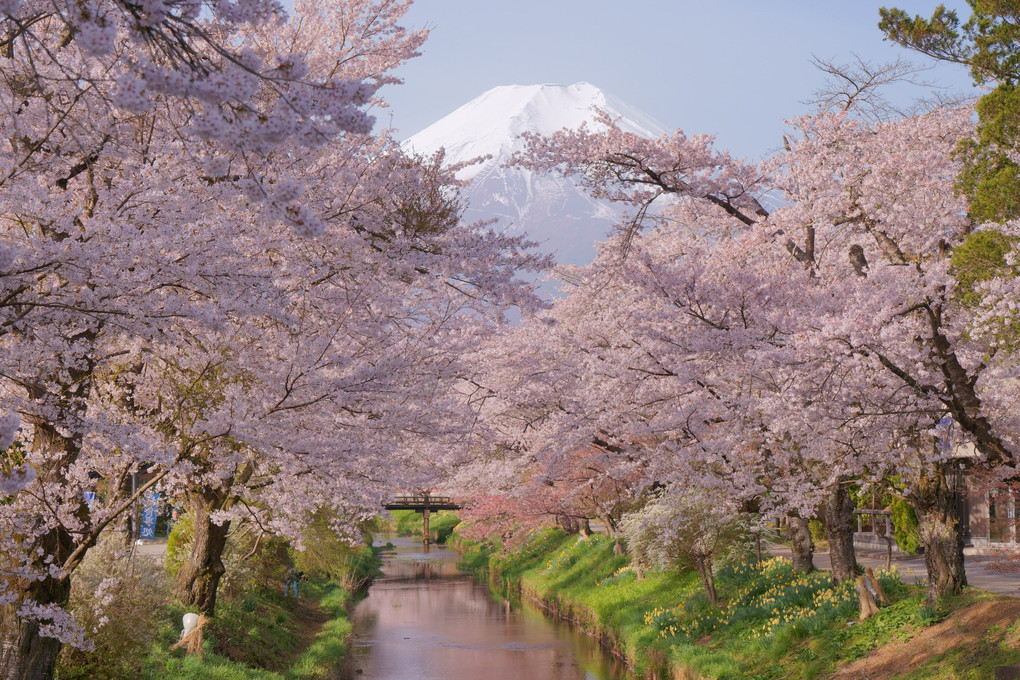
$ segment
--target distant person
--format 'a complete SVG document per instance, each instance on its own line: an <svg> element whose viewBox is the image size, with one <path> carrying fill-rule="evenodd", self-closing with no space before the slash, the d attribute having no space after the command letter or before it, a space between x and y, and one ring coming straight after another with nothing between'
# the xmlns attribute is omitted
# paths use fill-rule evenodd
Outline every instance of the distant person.
<svg viewBox="0 0 1020 680"><path fill-rule="evenodd" d="M299 580L303 577L303 573L299 571L293 566L291 566L288 571L285 586L285 596L289 596L292 589L294 599L297 600L299 595Z"/></svg>

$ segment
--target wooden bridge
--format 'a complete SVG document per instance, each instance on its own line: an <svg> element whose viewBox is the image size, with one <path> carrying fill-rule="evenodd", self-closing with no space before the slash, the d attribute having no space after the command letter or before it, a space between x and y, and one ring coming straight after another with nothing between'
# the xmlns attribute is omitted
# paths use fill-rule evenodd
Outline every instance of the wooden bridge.
<svg viewBox="0 0 1020 680"><path fill-rule="evenodd" d="M434 510L459 510L462 506L452 501L450 496L434 495L429 492L423 492L412 494L397 494L391 501L384 503L385 510L412 510L423 514L423 541L427 546L430 542L430 531L429 526L430 512Z"/></svg>

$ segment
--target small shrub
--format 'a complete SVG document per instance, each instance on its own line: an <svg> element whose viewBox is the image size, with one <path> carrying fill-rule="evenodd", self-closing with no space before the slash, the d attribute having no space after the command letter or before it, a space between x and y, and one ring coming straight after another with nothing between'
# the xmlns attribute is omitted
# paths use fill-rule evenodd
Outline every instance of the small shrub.
<svg viewBox="0 0 1020 680"><path fill-rule="evenodd" d="M240 528L228 538L223 557L223 561L226 571L220 582L219 595L230 600L240 599L246 593L264 590L273 591L282 591L286 578L286 573L292 564L286 540L276 536L263 536L259 541L258 532L251 524Z"/></svg>
<svg viewBox="0 0 1020 680"><path fill-rule="evenodd" d="M334 582L351 591L359 590L370 580L379 563L377 556L369 547L359 542L360 536L341 536L331 527L327 513L319 512L304 531L301 550L292 549L290 554L296 569L311 577L315 577Z"/></svg>
<svg viewBox="0 0 1020 680"><path fill-rule="evenodd" d="M918 519L914 510L910 505L900 498L892 497L890 505L894 536L897 546L904 552L908 554L916 554L921 544Z"/></svg>
<svg viewBox="0 0 1020 680"><path fill-rule="evenodd" d="M918 624L923 627L931 626L944 620L949 613L940 607L921 606L916 611L915 617Z"/></svg>
<svg viewBox="0 0 1020 680"><path fill-rule="evenodd" d="M626 514L620 523L621 531L634 558L640 564L655 564L672 569L693 568L698 572L710 600L714 603L717 598L714 575L715 565L740 559L749 546L751 534L748 519L737 512L731 503L710 497L707 493L672 485L659 494L639 510Z"/></svg>
<svg viewBox="0 0 1020 680"><path fill-rule="evenodd" d="M187 561L191 551L194 532L193 520L191 514L184 514L172 528L168 538L165 559L165 569L170 576L175 577L181 568Z"/></svg>
<svg viewBox="0 0 1020 680"><path fill-rule="evenodd" d="M103 535L97 545L87 553L86 559L76 572L72 590L70 607L77 621L85 627L94 649L87 651L67 646L62 649L58 662L57 675L63 680L101 680L139 677L147 655L168 615L170 596L167 580L158 560L147 556L132 555L130 547L124 545L122 533L111 532Z"/></svg>

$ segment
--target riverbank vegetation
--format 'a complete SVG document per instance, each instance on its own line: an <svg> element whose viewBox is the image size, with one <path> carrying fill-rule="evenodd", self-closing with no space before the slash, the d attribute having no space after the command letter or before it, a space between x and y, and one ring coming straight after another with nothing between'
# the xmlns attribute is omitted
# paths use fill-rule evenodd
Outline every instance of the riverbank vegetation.
<svg viewBox="0 0 1020 680"><path fill-rule="evenodd" d="M140 555L120 540L108 540L96 548L81 572L80 588L72 594L71 609L91 630L91 650L66 646L58 661L59 676L66 680L317 680L334 677L344 663L351 627L347 611L382 563L373 548L343 542L321 522L313 522L307 530L300 552L280 539L264 537L256 546L241 533L230 537L224 553L228 572L221 582L217 613L203 626L200 656L172 649L180 638L182 616L191 609L174 596L172 588L179 565L172 550L165 556ZM190 539L191 522L179 522L169 544L186 547ZM98 599L118 614L106 621L95 621ZM298 598L284 592L286 583L298 575Z"/></svg>
<svg viewBox="0 0 1020 680"><path fill-rule="evenodd" d="M351 624L347 616L352 593L338 584L314 579L303 584L306 592L296 601L276 591L259 590L247 593L241 601L225 604L206 634L201 657L169 650L177 640L177 617L173 616L143 663L140 677L152 680L321 680L334 677L344 663ZM179 609L171 607L174 615Z"/></svg>
<svg viewBox="0 0 1020 680"><path fill-rule="evenodd" d="M557 529L541 530L506 553L497 544L461 542L464 568L489 571L499 587L517 591L552 614L572 621L648 677L742 679L825 678L882 650L928 637L941 626L948 631L930 648L903 651L912 661L890 666L880 674L855 676L847 669L843 678L868 677L925 679L952 678L974 680L991 677L995 666L1014 662L1020 654L1020 600L967 589L933 609L925 606L926 586L894 570L880 570L876 576L892 602L866 621L858 621L859 604L852 580L834 584L829 571L797 572L788 561L774 556L757 563L752 555L716 569L717 603L710 602L696 569L647 569L640 576L629 554L620 554L614 539L598 534L586 538ZM968 636L951 633L963 621L968 629ZM985 618L971 616L977 607Z"/></svg>

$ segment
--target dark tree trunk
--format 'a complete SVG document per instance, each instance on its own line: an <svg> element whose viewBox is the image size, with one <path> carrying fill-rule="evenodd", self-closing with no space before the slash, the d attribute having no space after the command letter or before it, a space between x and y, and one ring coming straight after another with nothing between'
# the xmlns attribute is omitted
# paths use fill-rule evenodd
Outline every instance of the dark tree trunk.
<svg viewBox="0 0 1020 680"><path fill-rule="evenodd" d="M826 535L830 548L830 557L833 581L837 583L856 578L858 569L853 541L854 527L854 504L849 492L846 477L841 477L834 486L828 490L825 501L821 509L821 518L826 530Z"/></svg>
<svg viewBox="0 0 1020 680"><path fill-rule="evenodd" d="M125 547L130 549L135 539L135 524L134 519L135 509L134 508L124 513L119 529L121 531ZM130 496L134 491L133 475L125 474L120 486L120 492L121 496L126 498Z"/></svg>
<svg viewBox="0 0 1020 680"><path fill-rule="evenodd" d="M967 582L964 564L963 543L955 494L951 485L949 463L939 463L930 466L918 476L914 491L909 497L919 520L920 536L924 549L928 586L926 606L934 607L938 600L960 592Z"/></svg>
<svg viewBox="0 0 1020 680"><path fill-rule="evenodd" d="M813 562L814 545L807 519L790 515L788 519L788 535L791 547L793 560L793 568L798 571L809 573L815 569Z"/></svg>
<svg viewBox="0 0 1020 680"><path fill-rule="evenodd" d="M618 532L618 528L616 520L610 515L605 515L603 518L603 522L606 528L607 534L609 536L615 538Z"/></svg>
<svg viewBox="0 0 1020 680"><path fill-rule="evenodd" d="M584 518L578 522L578 530L582 538L588 538L591 533L590 523L588 519Z"/></svg>
<svg viewBox="0 0 1020 680"><path fill-rule="evenodd" d="M578 533L579 528L576 519L568 515L557 515L557 524L568 534L573 534Z"/></svg>
<svg viewBox="0 0 1020 680"><path fill-rule="evenodd" d="M213 511L222 509L225 503L224 494L204 490L189 493L188 502L194 529L192 548L187 562L181 567L177 577L177 593L186 606L196 608L200 612L209 616L214 615L218 585L225 571L222 559L229 530L229 521L219 525L212 522L210 516Z"/></svg>
<svg viewBox="0 0 1020 680"><path fill-rule="evenodd" d="M698 572L711 604L717 604L717 594L714 581L714 577L712 569L712 563L710 559L694 559L696 569Z"/></svg>

